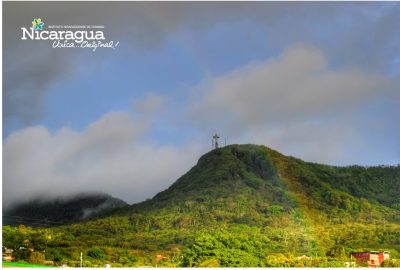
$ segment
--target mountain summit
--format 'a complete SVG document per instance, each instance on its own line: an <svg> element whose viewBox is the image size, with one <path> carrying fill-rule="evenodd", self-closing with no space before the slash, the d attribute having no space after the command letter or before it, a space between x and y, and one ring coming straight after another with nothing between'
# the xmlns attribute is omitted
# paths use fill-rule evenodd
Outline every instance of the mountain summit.
<svg viewBox="0 0 400 270"><path fill-rule="evenodd" d="M194 167L187 173L180 178L170 187L166 190L156 195L149 203L159 203L164 206L175 203L193 200L199 203L203 203L208 202L212 203L223 200L233 200L238 199L242 196L248 195L258 200L268 203L278 203L289 207L294 204L293 200L284 195L287 188L285 184L279 177L277 171L269 154L270 149L264 147L252 145L233 145L226 147L216 149L202 156Z"/></svg>

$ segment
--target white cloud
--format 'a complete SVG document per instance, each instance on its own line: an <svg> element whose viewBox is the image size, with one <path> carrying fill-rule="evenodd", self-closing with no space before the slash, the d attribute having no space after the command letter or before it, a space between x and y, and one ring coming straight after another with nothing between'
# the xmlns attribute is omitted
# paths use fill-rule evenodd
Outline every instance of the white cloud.
<svg viewBox="0 0 400 270"><path fill-rule="evenodd" d="M9 135L3 145L3 204L6 208L13 202L26 200L32 197L44 194L48 197L54 196L71 195L78 192L95 191L102 191L118 197L130 202L137 202L153 196L167 187L194 165L201 152L199 146L192 144L178 147L170 146L160 146L145 141L143 136L147 130L147 124L136 121L129 113L119 112L113 112L104 116L80 133L67 127L52 133L47 128L40 126L25 128Z"/></svg>
<svg viewBox="0 0 400 270"><path fill-rule="evenodd" d="M232 113L245 123L250 124L263 123L267 120L275 121L284 118L303 117L343 107L353 106L374 95L379 94L380 88L385 87L386 82L385 78L374 74L370 74L357 70L344 70L336 71L328 68L325 58L319 50L311 47L292 47L284 52L279 58L247 65L228 74L214 79L211 90L207 91L207 95L200 106L200 110L210 113L223 111Z"/></svg>

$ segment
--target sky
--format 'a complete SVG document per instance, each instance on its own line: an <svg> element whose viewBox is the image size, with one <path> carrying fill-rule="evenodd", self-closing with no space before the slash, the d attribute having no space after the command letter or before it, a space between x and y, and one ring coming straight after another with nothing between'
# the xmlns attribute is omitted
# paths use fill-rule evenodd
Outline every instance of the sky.
<svg viewBox="0 0 400 270"><path fill-rule="evenodd" d="M68 195L90 191L107 193L133 204L151 197L169 186L196 163L199 157L211 149L211 137L216 131L229 144L249 143L266 145L282 153L309 161L339 166L354 165L395 165L400 163L400 2L93 2L3 2L3 207L39 196L43 198ZM107 40L120 41L115 49L52 48L49 40L21 40L22 27L30 28L33 18L42 18L45 31L49 25L103 25Z"/></svg>

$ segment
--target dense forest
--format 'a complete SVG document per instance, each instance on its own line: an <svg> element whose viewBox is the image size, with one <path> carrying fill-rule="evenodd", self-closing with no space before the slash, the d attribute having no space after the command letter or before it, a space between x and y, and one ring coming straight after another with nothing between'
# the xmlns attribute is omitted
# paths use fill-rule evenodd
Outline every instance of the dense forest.
<svg viewBox="0 0 400 270"><path fill-rule="evenodd" d="M15 260L33 263L79 266L81 251L83 255L83 266L94 267L109 264L114 267L132 266L253 267L344 267L344 263L351 261L350 253L355 251L374 250L390 251L391 260L386 260L383 266L400 266L400 182L400 166L361 167L357 166L337 167L306 162L293 157L285 156L265 146L249 145L230 145L210 152L201 157L196 165L166 190L147 201L120 209L104 217L54 227L3 226L3 247L14 249Z"/></svg>

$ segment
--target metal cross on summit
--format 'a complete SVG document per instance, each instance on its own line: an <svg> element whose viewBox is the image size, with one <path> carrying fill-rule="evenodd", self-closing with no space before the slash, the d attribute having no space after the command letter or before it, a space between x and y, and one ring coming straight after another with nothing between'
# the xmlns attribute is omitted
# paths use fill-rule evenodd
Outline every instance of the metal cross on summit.
<svg viewBox="0 0 400 270"><path fill-rule="evenodd" d="M215 135L211 138L213 138L212 142L212 146L214 149L218 149L219 148L218 139L220 138L218 134L216 132Z"/></svg>

